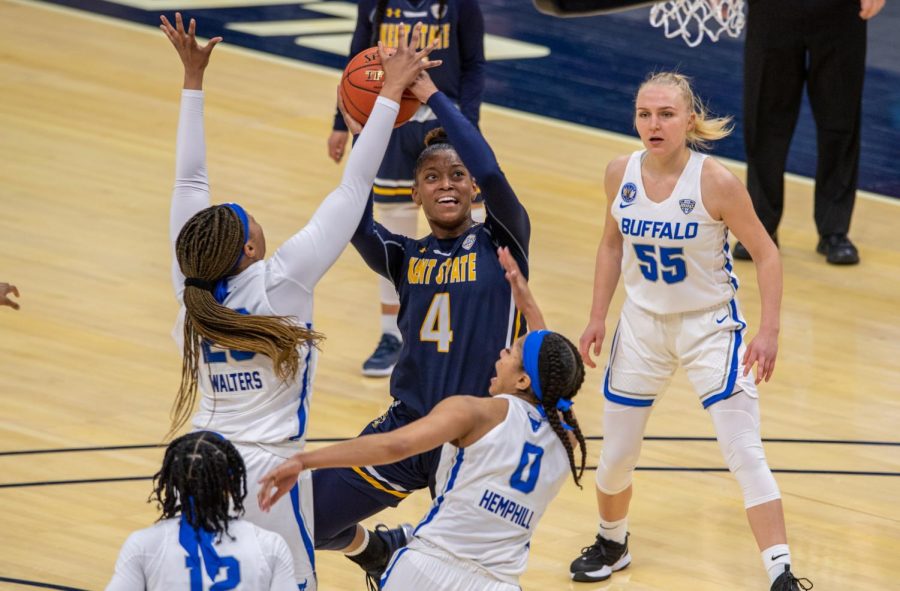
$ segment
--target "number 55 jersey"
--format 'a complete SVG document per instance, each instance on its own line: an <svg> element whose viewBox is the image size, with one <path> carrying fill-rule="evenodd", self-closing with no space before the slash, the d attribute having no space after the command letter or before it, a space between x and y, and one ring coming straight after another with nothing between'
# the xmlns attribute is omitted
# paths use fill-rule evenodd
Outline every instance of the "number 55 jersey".
<svg viewBox="0 0 900 591"><path fill-rule="evenodd" d="M738 287L727 242L728 230L724 222L712 218L704 207L701 192L701 173L706 156L693 151L670 196L661 202L652 201L647 195L642 182L641 164L646 151L633 152L629 160L620 186L611 206L611 212L623 237L622 276L627 295L638 307L655 314L671 314L712 308L732 300Z"/></svg>

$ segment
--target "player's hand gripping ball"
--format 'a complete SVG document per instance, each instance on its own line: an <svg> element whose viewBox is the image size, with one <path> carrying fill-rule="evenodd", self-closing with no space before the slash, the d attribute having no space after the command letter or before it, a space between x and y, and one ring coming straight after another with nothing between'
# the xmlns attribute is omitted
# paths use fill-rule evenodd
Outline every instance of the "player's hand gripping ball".
<svg viewBox="0 0 900 591"><path fill-rule="evenodd" d="M383 86L384 71L381 64L377 46L358 53L348 64L343 73L339 89L344 106L350 116L361 124L365 124L370 115L376 100ZM421 104L408 89L403 92L399 111L394 128L399 127L411 118ZM389 56L397 50L393 48L385 48Z"/></svg>

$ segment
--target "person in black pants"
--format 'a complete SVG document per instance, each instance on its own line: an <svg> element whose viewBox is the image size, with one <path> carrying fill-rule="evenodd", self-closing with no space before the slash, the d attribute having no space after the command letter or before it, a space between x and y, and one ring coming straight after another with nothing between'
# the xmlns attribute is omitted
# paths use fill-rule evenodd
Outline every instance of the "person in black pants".
<svg viewBox="0 0 900 591"><path fill-rule="evenodd" d="M814 217L820 238L816 249L832 264L855 264L859 262L858 251L847 236L855 200L860 149L861 104L865 64L867 21L881 10L885 0L750 0L745 47L744 86L745 147L748 166L747 185L757 214L774 240L783 213L784 195L783 178L788 151L800 108L805 81L817 129L817 162ZM734 248L734 258L748 260L751 256L739 241Z"/></svg>

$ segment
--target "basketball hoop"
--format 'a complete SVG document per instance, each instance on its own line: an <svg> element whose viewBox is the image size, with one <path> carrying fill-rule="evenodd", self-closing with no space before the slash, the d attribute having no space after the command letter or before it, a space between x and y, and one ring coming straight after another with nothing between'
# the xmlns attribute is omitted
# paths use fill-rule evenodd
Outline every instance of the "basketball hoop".
<svg viewBox="0 0 900 591"><path fill-rule="evenodd" d="M744 8L745 0L673 0L654 4L650 11L650 24L655 27L662 27L666 38L681 37L688 46L696 47L707 37L713 42L717 42L723 32L734 38L739 36L745 24Z"/></svg>

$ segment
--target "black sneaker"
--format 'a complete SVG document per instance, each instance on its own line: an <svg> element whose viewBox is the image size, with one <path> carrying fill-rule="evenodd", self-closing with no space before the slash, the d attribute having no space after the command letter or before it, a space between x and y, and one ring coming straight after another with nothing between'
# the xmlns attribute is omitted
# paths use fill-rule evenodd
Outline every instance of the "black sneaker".
<svg viewBox="0 0 900 591"><path fill-rule="evenodd" d="M385 547L384 559L376 565L366 569L366 582L368 591L377 591L380 587L380 581L392 557L396 551L406 546L412 538L413 534L413 525L404 523L395 528L389 528L383 524L376 525L375 530L369 535L375 535L382 541Z"/></svg>
<svg viewBox="0 0 900 591"><path fill-rule="evenodd" d="M809 580L805 578L795 578L790 569L790 565L785 565L784 571L772 584L770 591L807 591L813 588L813 583Z"/></svg>
<svg viewBox="0 0 900 591"><path fill-rule="evenodd" d="M393 335L385 333L382 336L374 352L364 363L362 367L362 375L370 377L386 377L391 375L393 369L399 358L402 344L400 340Z"/></svg>
<svg viewBox="0 0 900 591"><path fill-rule="evenodd" d="M838 265L849 265L858 264L860 260L857 248L853 244L845 234L832 234L821 236L816 249L819 254L824 254L828 263Z"/></svg>
<svg viewBox="0 0 900 591"><path fill-rule="evenodd" d="M570 570L572 579L577 582L596 582L605 580L611 577L612 573L624 569L630 564L631 560L627 545L627 535L625 543L620 544L604 538L598 533L595 542L590 546L583 548L580 556L571 563Z"/></svg>

